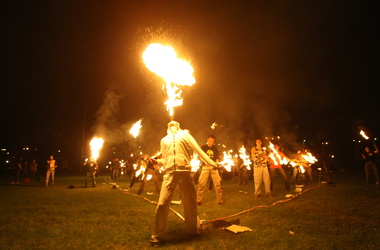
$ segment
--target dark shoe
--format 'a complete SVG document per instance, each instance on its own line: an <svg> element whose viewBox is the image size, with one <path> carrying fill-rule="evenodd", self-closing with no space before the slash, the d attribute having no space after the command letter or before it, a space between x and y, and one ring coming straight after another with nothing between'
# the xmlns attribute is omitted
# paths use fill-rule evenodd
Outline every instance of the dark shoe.
<svg viewBox="0 0 380 250"><path fill-rule="evenodd" d="M219 202L218 205L224 205L226 203L222 202Z"/></svg>
<svg viewBox="0 0 380 250"><path fill-rule="evenodd" d="M197 202L197 205L200 206L203 204L201 202Z"/></svg>
<svg viewBox="0 0 380 250"><path fill-rule="evenodd" d="M266 197L268 198L272 198L274 197L270 194L267 194Z"/></svg>

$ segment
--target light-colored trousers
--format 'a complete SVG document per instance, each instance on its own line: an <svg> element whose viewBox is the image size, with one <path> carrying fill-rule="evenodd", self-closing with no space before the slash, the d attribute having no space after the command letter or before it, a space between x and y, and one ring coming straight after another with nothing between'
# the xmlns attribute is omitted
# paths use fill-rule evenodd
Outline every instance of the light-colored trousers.
<svg viewBox="0 0 380 250"><path fill-rule="evenodd" d="M54 179L55 173L55 169L51 170L47 170L46 175L46 186L48 186L50 177L51 177L51 185L54 185Z"/></svg>
<svg viewBox="0 0 380 250"><path fill-rule="evenodd" d="M266 194L270 194L271 192L271 180L269 172L268 167L254 167L254 177L255 191L255 195L260 195L261 193L261 184L264 183L265 192Z"/></svg>
<svg viewBox="0 0 380 250"><path fill-rule="evenodd" d="M219 203L223 203L222 191L221 182L221 178L219 174L218 170L210 166L204 166L199 177L197 195L197 202L202 202L204 197L204 193L209 175L211 174L211 177L214 184L217 202Z"/></svg>
<svg viewBox="0 0 380 250"><path fill-rule="evenodd" d="M156 210L155 226L153 231L152 238L161 239L167 231L167 224L169 209L174 193L177 184L179 184L180 188L181 199L183 203L184 209L184 213L186 230L188 234L195 234L199 233L197 225L197 211L196 194L196 190L192 174L190 171L174 171L164 175L158 203Z"/></svg>

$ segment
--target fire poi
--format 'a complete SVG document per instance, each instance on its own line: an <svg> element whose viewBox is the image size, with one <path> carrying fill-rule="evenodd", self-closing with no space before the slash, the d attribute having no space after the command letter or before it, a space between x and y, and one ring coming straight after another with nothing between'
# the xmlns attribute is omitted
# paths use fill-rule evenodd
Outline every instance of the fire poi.
<svg viewBox="0 0 380 250"><path fill-rule="evenodd" d="M174 114L174 107L181 106L184 99L181 97L182 91L182 86L192 86L196 82L193 76L193 69L189 63L181 59L177 58L177 54L173 48L169 46L164 46L160 44L156 43L152 43L145 50L142 55L143 60L147 68L151 71L162 78L166 82L163 85L163 89L166 93L169 98L165 101L166 109L172 118Z"/></svg>

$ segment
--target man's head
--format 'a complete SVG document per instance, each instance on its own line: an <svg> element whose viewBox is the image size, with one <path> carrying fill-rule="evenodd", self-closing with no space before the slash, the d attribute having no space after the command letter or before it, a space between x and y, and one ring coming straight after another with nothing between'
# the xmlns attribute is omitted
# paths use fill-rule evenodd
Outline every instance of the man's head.
<svg viewBox="0 0 380 250"><path fill-rule="evenodd" d="M180 125L179 123L175 121L172 121L168 123L168 133L174 134L178 132L180 129Z"/></svg>
<svg viewBox="0 0 380 250"><path fill-rule="evenodd" d="M209 135L207 139L207 145L210 146L214 145L215 141L215 136L213 135Z"/></svg>

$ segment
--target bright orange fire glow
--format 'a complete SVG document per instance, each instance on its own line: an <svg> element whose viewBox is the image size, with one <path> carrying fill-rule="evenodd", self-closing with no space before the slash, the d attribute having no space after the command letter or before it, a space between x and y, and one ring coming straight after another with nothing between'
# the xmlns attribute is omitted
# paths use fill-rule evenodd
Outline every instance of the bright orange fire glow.
<svg viewBox="0 0 380 250"><path fill-rule="evenodd" d="M360 132L360 135L362 135L364 139L368 140L369 138L362 129Z"/></svg>
<svg viewBox="0 0 380 250"><path fill-rule="evenodd" d="M147 68L151 71L165 80L165 84L163 84L163 88L168 96L168 98L165 102L166 108L172 118L174 114L174 107L181 106L184 99L181 97L182 91L182 86L192 86L196 82L193 76L193 69L189 63L181 59L177 58L177 54L173 48L169 46L165 46L156 43L152 43L145 50L142 55L143 60Z"/></svg>
<svg viewBox="0 0 380 250"><path fill-rule="evenodd" d="M129 134L132 134L134 138L138 138L137 137L142 126L141 124L142 120L143 119L141 119L137 121L132 127L129 132L131 133Z"/></svg>
<svg viewBox="0 0 380 250"><path fill-rule="evenodd" d="M309 152L305 153L307 154L302 154L302 156L308 163L312 164L318 161L317 158L316 158Z"/></svg>
<svg viewBox="0 0 380 250"><path fill-rule="evenodd" d="M91 140L90 145L92 155L91 157L96 161L99 156L99 152L103 145L104 141L102 138L95 137Z"/></svg>
<svg viewBox="0 0 380 250"><path fill-rule="evenodd" d="M234 164L233 158L232 157L230 153L231 152L228 152L224 151L223 154L223 161L219 162L219 164L220 164L225 168L227 172L231 172L232 171L232 167Z"/></svg>
<svg viewBox="0 0 380 250"><path fill-rule="evenodd" d="M199 170L201 163L201 161L200 161L197 153L193 153L193 157L192 155L190 162L191 170L193 172L197 172Z"/></svg>
<svg viewBox="0 0 380 250"><path fill-rule="evenodd" d="M249 171L251 169L250 166L252 162L250 161L249 157L250 156L246 154L246 150L244 146L244 144L239 150L239 155L241 159L242 159L244 163L243 163Z"/></svg>

